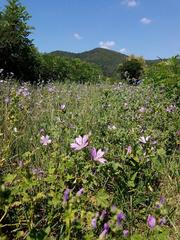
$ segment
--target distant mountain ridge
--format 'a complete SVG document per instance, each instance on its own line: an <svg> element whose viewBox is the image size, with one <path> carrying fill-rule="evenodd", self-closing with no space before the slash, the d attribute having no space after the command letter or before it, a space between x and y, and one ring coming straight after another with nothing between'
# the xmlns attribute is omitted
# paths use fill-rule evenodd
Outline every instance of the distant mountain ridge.
<svg viewBox="0 0 180 240"><path fill-rule="evenodd" d="M54 51L50 53L51 55L62 56L73 58L78 58L84 61L98 65L106 76L112 76L116 69L119 64L125 61L125 60L128 56L112 50L100 48L96 48L89 51L87 51L80 53L74 53L63 51Z"/></svg>
<svg viewBox="0 0 180 240"><path fill-rule="evenodd" d="M74 53L63 51L59 51L59 50L51 52L49 54L57 56L61 56L73 58L78 58L84 61L98 65L106 76L113 76L119 64L123 63L129 55L122 54L122 53L107 49L101 48L96 48L91 50L80 53ZM161 60L155 59L157 60L147 60L146 62L149 64L160 61Z"/></svg>

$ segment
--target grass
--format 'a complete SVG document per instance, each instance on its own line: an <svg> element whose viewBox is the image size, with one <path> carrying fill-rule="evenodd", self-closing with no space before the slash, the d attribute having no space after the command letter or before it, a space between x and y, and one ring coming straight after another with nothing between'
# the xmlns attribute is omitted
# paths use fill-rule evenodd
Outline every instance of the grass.
<svg viewBox="0 0 180 240"><path fill-rule="evenodd" d="M150 86L137 86L98 84L99 85L57 84L35 87L27 85L23 88L14 82L0 82L0 140L1 144L0 157L1 190L0 195L0 233L1 239L99 239L104 229L103 225L107 222L110 228L106 233L106 239L179 239L179 196L179 108L174 96L167 98L165 92L161 89L155 89ZM73 151L69 145L79 136L89 135L88 146L79 151ZM102 150L107 163L103 164L93 160L90 153L93 147ZM147 218L149 214L156 218L156 227L147 226ZM41 137L48 135L52 142L45 146L39 142ZM126 217L117 226L117 216L121 211ZM165 197L165 202L158 207L160 196ZM70 192L65 200L64 191L70 188ZM96 219L97 225L94 229L92 225L92 219ZM83 187L83 194L77 197L77 192ZM123 236L123 230L129 230L129 236ZM161 226L160 221L164 217L167 222ZM141 136L147 138L146 143L140 141ZM65 104L65 109L61 109L61 104ZM105 216L101 216L104 209L106 212ZM128 145L132 151L127 152Z"/></svg>

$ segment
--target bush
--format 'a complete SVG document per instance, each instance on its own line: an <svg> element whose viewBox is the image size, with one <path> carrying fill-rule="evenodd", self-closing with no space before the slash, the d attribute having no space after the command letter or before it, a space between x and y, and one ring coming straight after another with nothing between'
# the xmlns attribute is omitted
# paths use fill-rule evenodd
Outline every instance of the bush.
<svg viewBox="0 0 180 240"><path fill-rule="evenodd" d="M96 82L101 79L102 75L101 69L96 66L96 65L84 62L78 59L74 59L63 57L57 56L53 56L48 54L44 54L42 55L41 56L41 64L40 73L41 79L45 81L45 82L54 81L62 81L60 82L68 81L72 81L80 83L91 82Z"/></svg>
<svg viewBox="0 0 180 240"><path fill-rule="evenodd" d="M120 65L119 66L117 72L121 74L120 75L121 79L124 79L131 83L133 82L133 79L139 79L143 72L145 62L144 61L142 57L140 57L130 56L125 62Z"/></svg>

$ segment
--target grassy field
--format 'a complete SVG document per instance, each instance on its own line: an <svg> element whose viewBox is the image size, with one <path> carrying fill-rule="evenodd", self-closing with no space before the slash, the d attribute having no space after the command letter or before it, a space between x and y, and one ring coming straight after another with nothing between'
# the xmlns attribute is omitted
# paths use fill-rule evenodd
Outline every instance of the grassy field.
<svg viewBox="0 0 180 240"><path fill-rule="evenodd" d="M0 217L0 240L23 239L63 239L67 240L80 239L92 240L101 239L124 239L141 240L152 239L156 240L179 239L180 214L179 171L180 167L179 160L180 128L179 115L180 111L175 97L167 98L165 92L161 89L154 89L149 86L107 85L106 84L94 85L62 84L34 87L26 85L22 86L11 82L0 81Z"/></svg>

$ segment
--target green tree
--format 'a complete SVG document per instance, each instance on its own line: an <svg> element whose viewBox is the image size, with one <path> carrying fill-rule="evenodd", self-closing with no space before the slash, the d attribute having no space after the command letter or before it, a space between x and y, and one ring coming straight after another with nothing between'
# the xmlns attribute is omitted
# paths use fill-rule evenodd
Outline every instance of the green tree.
<svg viewBox="0 0 180 240"><path fill-rule="evenodd" d="M28 80L33 81L38 77L38 66L40 63L38 53L29 37L31 33L33 28L27 24L31 17L26 10L25 6L22 6L19 0L9 0L4 10L0 12L0 57L1 55L0 62L0 67L4 69L4 72L8 73L9 72L13 72L17 78L24 81Z"/></svg>
<svg viewBox="0 0 180 240"><path fill-rule="evenodd" d="M137 57L133 55L132 55L127 58L127 59L124 63L120 64L117 70L118 74L119 72L120 74L121 79L125 79L129 81L131 84L133 78L138 79L139 79L143 72L144 67L145 63L144 59L141 57Z"/></svg>

